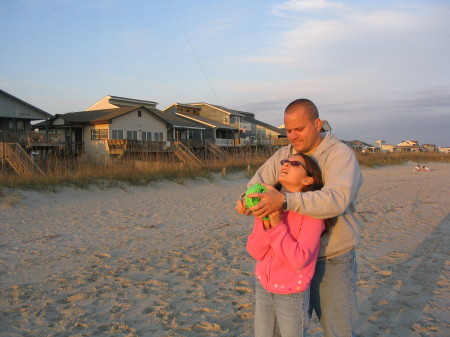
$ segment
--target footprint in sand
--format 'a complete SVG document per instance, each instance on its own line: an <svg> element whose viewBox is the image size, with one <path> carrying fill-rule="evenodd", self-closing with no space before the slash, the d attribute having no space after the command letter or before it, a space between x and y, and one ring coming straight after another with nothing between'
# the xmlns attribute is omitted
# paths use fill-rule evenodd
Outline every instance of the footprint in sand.
<svg viewBox="0 0 450 337"><path fill-rule="evenodd" d="M113 256L109 254L95 254L95 256L101 259L111 258Z"/></svg>
<svg viewBox="0 0 450 337"><path fill-rule="evenodd" d="M111 227L111 230L116 231L122 230L126 230L128 228L125 226L114 226L116 227Z"/></svg>

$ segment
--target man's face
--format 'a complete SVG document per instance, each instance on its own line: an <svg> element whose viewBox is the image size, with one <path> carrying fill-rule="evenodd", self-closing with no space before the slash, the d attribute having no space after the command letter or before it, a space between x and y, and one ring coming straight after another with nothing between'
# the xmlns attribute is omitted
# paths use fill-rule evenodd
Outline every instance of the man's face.
<svg viewBox="0 0 450 337"><path fill-rule="evenodd" d="M317 119L313 121L309 118L309 115L304 107L297 107L285 114L284 119L287 137L297 153L298 152L309 154L319 145L322 139L320 132L322 125L321 119Z"/></svg>

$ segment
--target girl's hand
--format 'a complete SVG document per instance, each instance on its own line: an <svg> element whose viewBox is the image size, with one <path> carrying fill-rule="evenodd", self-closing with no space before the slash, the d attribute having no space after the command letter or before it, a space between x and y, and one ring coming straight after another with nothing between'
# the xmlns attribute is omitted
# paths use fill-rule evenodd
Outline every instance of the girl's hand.
<svg viewBox="0 0 450 337"><path fill-rule="evenodd" d="M269 214L269 220L263 220L264 229L268 229L274 227L275 227L281 222L282 218L282 212L283 211L279 210Z"/></svg>
<svg viewBox="0 0 450 337"><path fill-rule="evenodd" d="M270 214L269 215L270 223L271 227L275 227L281 222L282 218L282 211L280 210L278 210Z"/></svg>

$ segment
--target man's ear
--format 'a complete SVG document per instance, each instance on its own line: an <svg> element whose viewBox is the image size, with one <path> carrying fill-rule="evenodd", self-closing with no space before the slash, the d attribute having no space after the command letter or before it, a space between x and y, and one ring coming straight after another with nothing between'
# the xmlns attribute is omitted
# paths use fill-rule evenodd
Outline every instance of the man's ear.
<svg viewBox="0 0 450 337"><path fill-rule="evenodd" d="M323 123L321 119L319 118L318 117L315 121L315 127L320 133L321 128L322 130Z"/></svg>

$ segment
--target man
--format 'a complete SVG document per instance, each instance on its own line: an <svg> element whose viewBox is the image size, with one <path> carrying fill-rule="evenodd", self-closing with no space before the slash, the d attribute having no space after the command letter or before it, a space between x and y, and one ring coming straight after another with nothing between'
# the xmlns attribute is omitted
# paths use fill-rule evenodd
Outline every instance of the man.
<svg viewBox="0 0 450 337"><path fill-rule="evenodd" d="M298 99L286 106L284 118L287 135L290 144L280 149L260 167L248 184L249 187L257 182L263 183L267 188L267 193L256 193L248 196L261 198L260 203L246 210L242 197L235 207L240 214L255 215L261 218L279 209L290 210L316 218L323 219L338 217L336 224L322 236L319 256L311 286L310 314L315 311L321 323L326 337L336 336L343 337L356 336L357 305L356 296L356 265L354 248L359 241L360 233L360 224L356 214L356 200L359 189L363 181L357 160L352 150L333 136L323 137L321 133L322 124L316 107L312 101L305 99ZM311 156L318 164L322 171L324 186L320 191L301 193L281 193L273 187L281 167L280 161L297 152L301 152Z"/></svg>

